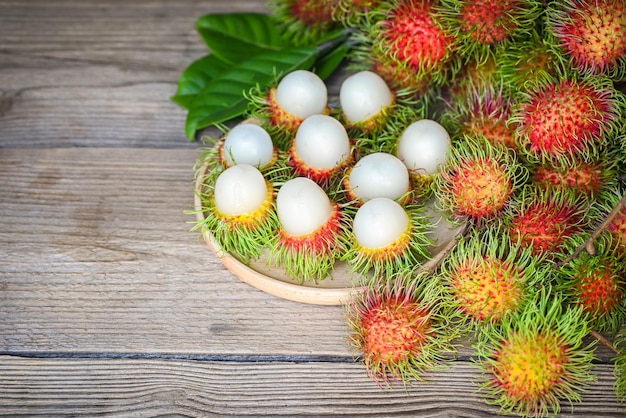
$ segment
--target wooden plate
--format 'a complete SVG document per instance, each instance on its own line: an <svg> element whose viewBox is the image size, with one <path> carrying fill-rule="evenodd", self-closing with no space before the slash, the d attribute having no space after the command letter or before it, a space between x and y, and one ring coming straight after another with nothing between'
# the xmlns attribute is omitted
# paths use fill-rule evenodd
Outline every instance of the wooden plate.
<svg viewBox="0 0 626 418"><path fill-rule="evenodd" d="M322 305L340 305L348 302L354 293L362 291L360 285L359 276L351 272L346 264L340 262L336 263L332 276L316 283L310 282L301 283L288 277L282 269L268 266L264 257L247 265L241 262L228 253L222 250L210 232L203 228L202 232L205 242L226 268L241 280L258 289L281 298L303 303ZM432 258L421 267L427 269L437 264L454 245L455 239L463 231L464 226L452 225L442 216L434 211L431 204L429 208L431 218L437 225L432 232L432 236L438 244L430 250ZM206 165L198 173L196 180L194 203L197 221L201 221L205 218L202 209L201 193L206 172Z"/></svg>

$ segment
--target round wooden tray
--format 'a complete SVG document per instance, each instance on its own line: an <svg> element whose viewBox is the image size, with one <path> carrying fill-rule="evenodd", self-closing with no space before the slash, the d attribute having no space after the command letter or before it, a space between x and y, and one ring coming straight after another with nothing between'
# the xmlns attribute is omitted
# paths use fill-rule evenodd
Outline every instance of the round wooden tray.
<svg viewBox="0 0 626 418"><path fill-rule="evenodd" d="M322 280L317 283L309 282L301 283L287 276L282 269L268 266L264 257L252 262L248 265L244 264L228 253L223 251L209 231L203 228L202 235L207 245L220 260L226 268L241 280L258 289L278 297L302 303L322 305L340 305L348 302L354 294L361 291L359 276L351 272L348 266L344 263L336 263L331 277ZM438 244L430 250L431 258L420 268L427 269L439 263L442 257L449 252L450 248L454 245L456 236L463 232L464 226L452 225L429 205L429 215L436 225L432 232L432 237ZM195 184L194 206L197 220L201 222L205 218L202 209L201 195L207 167L205 164L198 173Z"/></svg>

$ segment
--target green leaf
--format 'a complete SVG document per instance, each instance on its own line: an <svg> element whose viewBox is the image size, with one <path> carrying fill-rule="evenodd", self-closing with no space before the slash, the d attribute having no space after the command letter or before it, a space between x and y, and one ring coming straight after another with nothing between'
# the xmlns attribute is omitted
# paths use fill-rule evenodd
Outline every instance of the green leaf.
<svg viewBox="0 0 626 418"><path fill-rule="evenodd" d="M339 66L343 61L347 55L351 48L351 45L345 43L332 50L327 54L320 57L316 63L314 70L317 75L324 80L328 78Z"/></svg>
<svg viewBox="0 0 626 418"><path fill-rule="evenodd" d="M184 71L179 79L177 92L171 99L182 107L188 110L190 109L196 96L211 80L215 78L223 72L229 70L232 66L213 55L207 55L195 61Z"/></svg>
<svg viewBox="0 0 626 418"><path fill-rule="evenodd" d="M195 26L209 49L217 56L223 60L234 64L238 63L260 53L266 54L266 50L278 50L290 46L286 39L282 36L274 19L268 15L257 13L231 13L229 14L209 14L198 19Z"/></svg>
<svg viewBox="0 0 626 418"><path fill-rule="evenodd" d="M191 108L188 113L186 123L186 134L190 141L195 140L195 134L197 130L212 125L228 121L243 114L247 107L247 101L243 94L257 85L265 86L281 75L299 69L310 69L314 64L319 54L319 49L311 47L309 48L292 48L276 51L267 51L235 66L211 80L196 97Z"/></svg>

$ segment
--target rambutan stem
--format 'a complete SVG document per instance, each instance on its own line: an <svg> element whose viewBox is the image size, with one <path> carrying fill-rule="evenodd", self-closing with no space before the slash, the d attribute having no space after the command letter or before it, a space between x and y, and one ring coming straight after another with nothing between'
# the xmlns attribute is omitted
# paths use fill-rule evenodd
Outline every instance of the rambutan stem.
<svg viewBox="0 0 626 418"><path fill-rule="evenodd" d="M592 330L588 333L595 338L601 343L607 347L616 354L619 354L619 352L613 343L610 341L605 337L596 331Z"/></svg>
<svg viewBox="0 0 626 418"><path fill-rule="evenodd" d="M558 265L562 266L568 263L577 257L584 250L585 250L592 255L595 250L593 243L602 232L602 231L608 227L614 219L622 210L626 205L626 194L620 201L613 209L608 215L599 227L595 229L589 239L575 249L575 251L569 256L560 262Z"/></svg>

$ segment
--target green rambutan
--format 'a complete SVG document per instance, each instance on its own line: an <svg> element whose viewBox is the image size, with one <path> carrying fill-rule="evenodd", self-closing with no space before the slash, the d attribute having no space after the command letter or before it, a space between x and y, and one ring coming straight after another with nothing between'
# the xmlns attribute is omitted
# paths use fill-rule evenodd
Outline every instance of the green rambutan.
<svg viewBox="0 0 626 418"><path fill-rule="evenodd" d="M523 36L534 30L535 23L542 11L540 4L534 0L476 0L472 1L454 0L441 0L440 4L436 7L437 13L443 25L458 41L458 53L464 57L474 57L480 62L484 62L493 51L494 46L501 45L507 45L514 38Z"/></svg>
<svg viewBox="0 0 626 418"><path fill-rule="evenodd" d="M419 277L411 279L401 276L394 276L370 284L347 304L347 314L350 331L350 341L365 365L368 375L378 383L391 384L393 380L398 380L406 386L412 380L423 380L426 372L439 368L445 359L446 354L452 353L454 349L451 343L456 336L455 327L450 327L454 316L443 309L440 302L447 297L434 281Z"/></svg>
<svg viewBox="0 0 626 418"><path fill-rule="evenodd" d="M498 328L484 328L475 347L479 357L479 366L488 377L481 385L481 389L485 392L487 403L499 405L504 413L511 413L522 416L542 417L559 414L561 401L580 402L581 398L580 394L589 383L595 380L591 372L594 355L594 341L586 346L584 339L589 331L582 308L564 307L562 298L544 288L517 314L504 317Z"/></svg>
<svg viewBox="0 0 626 418"><path fill-rule="evenodd" d="M531 248L535 254L550 256L562 248L567 240L584 229L588 222L584 215L588 212L589 206L585 199L572 197L568 194L555 191L548 191L531 186L525 186L518 195L519 204L510 207L505 218L505 223L513 240L518 240L522 246Z"/></svg>
<svg viewBox="0 0 626 418"><path fill-rule="evenodd" d="M581 73L592 75L605 75L618 81L626 75L626 2L619 0L567 0L560 2L553 2L547 10L547 20L549 29L555 37L558 46L570 59L571 65Z"/></svg>
<svg viewBox="0 0 626 418"><path fill-rule="evenodd" d="M558 277L559 283L557 290L567 296L572 303L583 308L583 311L589 315L590 326L596 331L614 333L618 331L626 318L626 264L612 243L610 234L605 231L593 240L594 255L584 251L561 267ZM571 241L563 253L570 254L579 246L585 245L590 235L578 236Z"/></svg>
<svg viewBox="0 0 626 418"><path fill-rule="evenodd" d="M518 146L525 157L534 162L564 159L578 156L597 155L599 147L606 143L609 135L615 131L619 123L623 106L623 100L614 89L610 80L596 78L590 79L563 78L544 85L537 84L529 91L521 92L516 103L510 121L517 124Z"/></svg>
<svg viewBox="0 0 626 418"><path fill-rule="evenodd" d="M397 90L401 96L421 92L434 85L441 86L455 70L454 58L455 41L453 37L442 29L434 14L435 1L423 0L393 0L383 4L368 15L370 24L364 24L361 35L365 37L360 44L366 48L359 54L355 54L355 59L366 63L389 84L392 89Z"/></svg>
<svg viewBox="0 0 626 418"><path fill-rule="evenodd" d="M546 284L550 275L541 257L534 256L530 249L521 247L518 243L511 241L508 235L499 229L488 229L483 232L474 234L459 240L451 254L441 263L441 276L453 295L453 303L472 324L481 326L487 324L499 323L505 315L510 315L520 310L535 290L534 286Z"/></svg>
<svg viewBox="0 0 626 418"><path fill-rule="evenodd" d="M519 163L515 154L503 146L492 144L483 137L477 138L465 136L454 144L446 164L441 167L439 176L435 178L433 190L442 210L450 212L459 218L473 220L479 224L499 216L510 203L515 192L526 180L528 176L527 170Z"/></svg>

